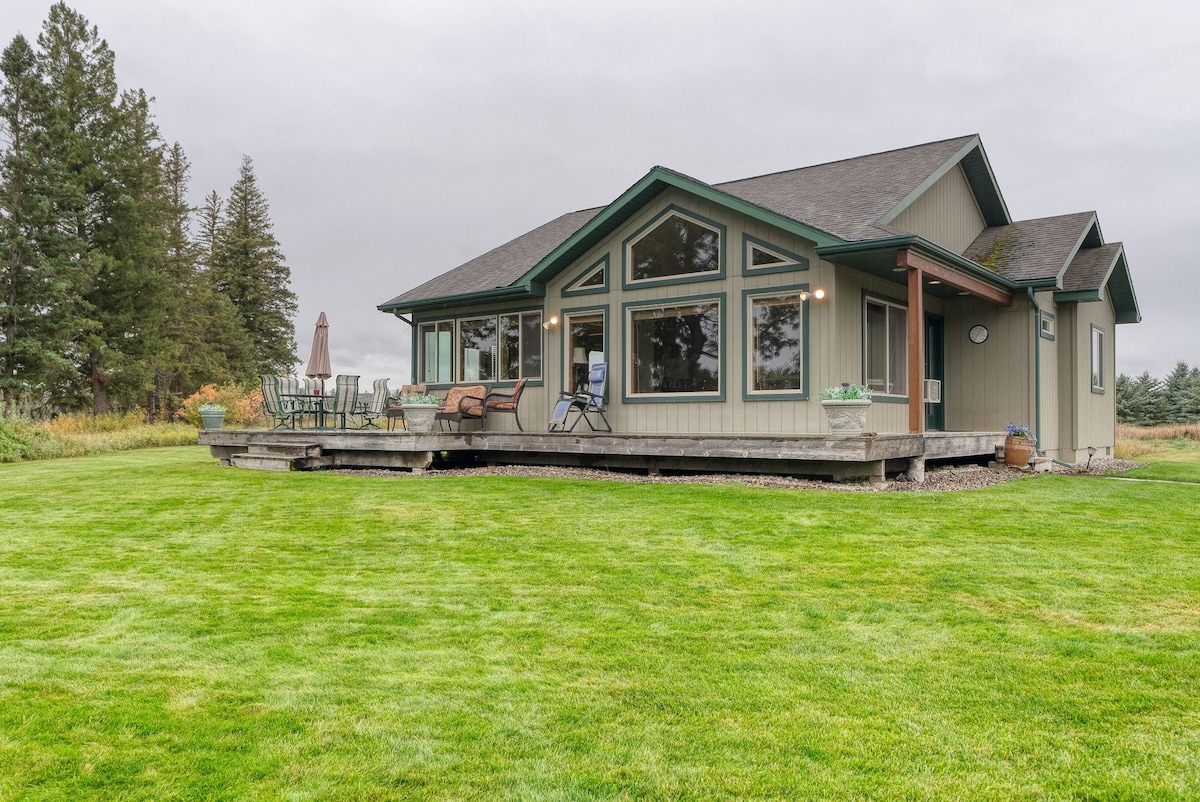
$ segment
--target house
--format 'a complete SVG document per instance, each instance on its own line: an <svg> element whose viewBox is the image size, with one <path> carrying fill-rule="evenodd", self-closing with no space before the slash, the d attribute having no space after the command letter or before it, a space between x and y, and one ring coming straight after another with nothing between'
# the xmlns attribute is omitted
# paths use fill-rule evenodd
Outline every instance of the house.
<svg viewBox="0 0 1200 802"><path fill-rule="evenodd" d="M1032 425L1043 454L1072 463L1086 457L1090 446L1108 454L1115 442L1115 344L1117 324L1139 322L1140 316L1123 246L1105 241L1095 212L1013 221L978 136L974 135L713 185L657 166L609 205L563 215L378 306L410 324L414 379L441 391L460 383L506 385L529 379L521 409L524 420L547 420L560 390L576 388L593 362L609 363L609 421L621 433L807 434L829 431L818 400L820 388L845 382L865 384L874 392L867 428L876 432L997 431L1014 421Z"/></svg>

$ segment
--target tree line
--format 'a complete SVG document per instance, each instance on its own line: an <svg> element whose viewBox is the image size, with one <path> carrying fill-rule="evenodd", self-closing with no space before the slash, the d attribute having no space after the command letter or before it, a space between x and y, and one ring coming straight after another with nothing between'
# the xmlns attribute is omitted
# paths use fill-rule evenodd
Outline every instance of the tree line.
<svg viewBox="0 0 1200 802"><path fill-rule="evenodd" d="M1200 421L1200 367L1192 367L1181 360L1166 378L1160 381L1146 372L1134 379L1122 373L1117 379L1116 386L1117 417L1120 422L1144 426L1152 426Z"/></svg>
<svg viewBox="0 0 1200 802"><path fill-rule="evenodd" d="M180 143L166 144L151 113L152 99L142 90L121 90L116 82L114 53L84 17L61 2L52 6L34 45L18 33L0 56L0 413L40 416L59 411L91 408L97 413L143 406L151 411L206 384L250 382L256 374L286 372L296 363L294 324L296 297L290 289L290 270L274 233L267 199L258 186L251 158L243 157L238 177L224 200L213 190L199 209L188 205L190 164Z"/></svg>

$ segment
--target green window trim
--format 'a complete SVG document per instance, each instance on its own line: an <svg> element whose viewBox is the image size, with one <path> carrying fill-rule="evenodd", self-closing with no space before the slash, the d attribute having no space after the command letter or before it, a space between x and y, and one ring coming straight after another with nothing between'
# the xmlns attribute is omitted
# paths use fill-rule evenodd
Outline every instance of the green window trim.
<svg viewBox="0 0 1200 802"><path fill-rule="evenodd" d="M1090 329L1090 357L1091 393L1103 395L1106 391L1104 357L1104 341L1105 329L1092 323Z"/></svg>
<svg viewBox="0 0 1200 802"><path fill-rule="evenodd" d="M545 362L545 339L541 323L545 313L540 307L526 307L518 309L463 314L455 317L434 317L414 320L413 372L415 381L436 389L446 389L457 385L485 383L498 387L514 385L521 378L525 378L532 387L544 384ZM492 365L492 372L498 374L490 378L466 379L463 355L463 324L476 321L493 321L496 341L497 364ZM499 362L502 318L517 318L516 339L517 363L519 376L498 375L505 372ZM524 375L526 359L536 356L538 368L537 375ZM430 374L427 366L430 353L439 361L435 372ZM537 344L528 344L528 337L536 327ZM432 343L428 337L431 333L437 335Z"/></svg>
<svg viewBox="0 0 1200 802"><path fill-rule="evenodd" d="M622 289L630 290L639 288L703 282L725 279L726 273L726 227L722 224L687 210L672 203L659 212L622 242ZM676 217L707 229L717 234L718 240L717 255L718 269L675 274L656 278L634 279L632 275L633 265L632 251L637 244L671 217Z"/></svg>
<svg viewBox="0 0 1200 802"><path fill-rule="evenodd" d="M727 294L722 292L691 296L635 301L622 304L622 355L622 399L624 403L699 403L724 402L726 398L728 357L727 352ZM659 309L664 310L694 306L708 303L715 304L717 308L717 344L718 354L717 379L718 389L714 391L684 392L632 393L632 383L634 374L632 337L634 332L633 314L640 311Z"/></svg>
<svg viewBox="0 0 1200 802"><path fill-rule="evenodd" d="M610 272L609 265L610 261L609 254L605 255L581 272L565 286L560 293L562 297L566 297L605 293L610 290Z"/></svg>
<svg viewBox="0 0 1200 802"><path fill-rule="evenodd" d="M763 275L784 272L791 272L809 269L809 260L805 257L791 252L747 233L743 233L742 262L742 276ZM753 254L755 250L777 257L779 262L757 267L753 266Z"/></svg>
<svg viewBox="0 0 1200 802"><path fill-rule="evenodd" d="M562 309L558 314L560 318L559 328L560 364L561 389L565 391L574 391L571 382L575 364L573 359L571 337L571 318L600 316L602 324L602 350L609 368L606 395L610 394L611 381L613 374L610 328L611 324L610 305L605 304Z"/></svg>
<svg viewBox="0 0 1200 802"><path fill-rule="evenodd" d="M1056 339L1056 316L1046 311L1039 311L1039 335L1042 339L1046 339L1052 341Z"/></svg>
<svg viewBox="0 0 1200 802"><path fill-rule="evenodd" d="M760 299L784 298L808 291L810 284L795 284L783 286L742 291L742 333L743 351L742 400L749 401L809 400L809 354L810 308L808 299L799 301L802 310L801 325L801 387L794 390L757 390L753 388L754 354L754 345L751 327L754 321L753 302Z"/></svg>

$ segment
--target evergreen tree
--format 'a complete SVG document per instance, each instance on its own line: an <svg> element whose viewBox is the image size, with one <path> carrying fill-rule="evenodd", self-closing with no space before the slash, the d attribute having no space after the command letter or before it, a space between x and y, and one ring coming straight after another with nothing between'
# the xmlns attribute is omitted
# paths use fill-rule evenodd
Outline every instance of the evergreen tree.
<svg viewBox="0 0 1200 802"><path fill-rule="evenodd" d="M293 319L297 308L296 296L290 289L290 273L274 234L267 201L257 184L251 158L244 155L238 180L231 189L217 239L212 275L216 290L232 302L252 343L254 373L288 373L297 361Z"/></svg>
<svg viewBox="0 0 1200 802"><path fill-rule="evenodd" d="M0 409L6 417L18 409L30 412L72 379L73 369L71 336L77 307L73 290L81 284L77 261L70 256L79 249L72 236L60 230L56 213L63 182L43 155L47 146L47 121L48 99L36 54L26 39L18 34L0 58L0 136L4 137L0 157Z"/></svg>
<svg viewBox="0 0 1200 802"><path fill-rule="evenodd" d="M211 271L215 268L222 222L223 203L214 189L205 199L205 205L200 209L199 226L199 238L197 244L199 248L198 263L204 270Z"/></svg>
<svg viewBox="0 0 1200 802"><path fill-rule="evenodd" d="M1184 423L1195 419L1191 401L1192 370L1186 362L1179 361L1161 385L1162 403L1165 413L1165 423Z"/></svg>

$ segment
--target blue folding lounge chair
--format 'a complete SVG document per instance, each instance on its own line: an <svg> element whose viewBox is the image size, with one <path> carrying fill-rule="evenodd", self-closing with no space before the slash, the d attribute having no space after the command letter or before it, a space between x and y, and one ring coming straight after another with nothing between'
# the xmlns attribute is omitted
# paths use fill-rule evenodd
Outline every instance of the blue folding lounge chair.
<svg viewBox="0 0 1200 802"><path fill-rule="evenodd" d="M589 368L587 389L577 391L573 393L561 392L550 423L549 432L571 432L582 418L593 432L602 430L597 424L603 424L603 431L612 432L611 426L607 420L604 407L607 367L606 363L596 363ZM573 412L574 418L570 419Z"/></svg>

